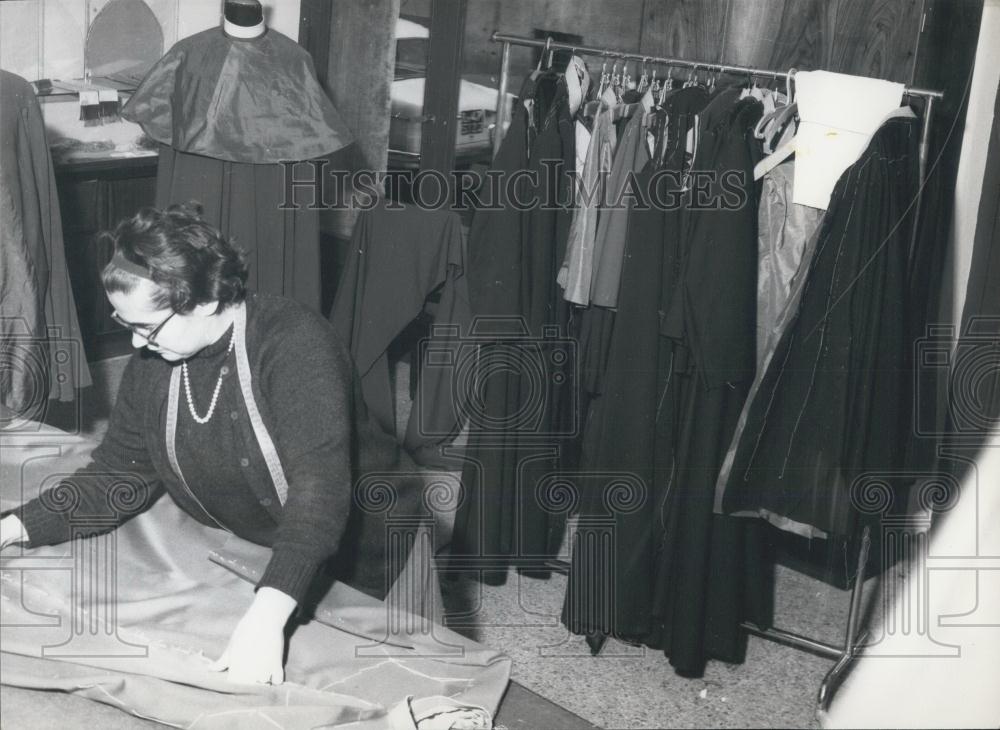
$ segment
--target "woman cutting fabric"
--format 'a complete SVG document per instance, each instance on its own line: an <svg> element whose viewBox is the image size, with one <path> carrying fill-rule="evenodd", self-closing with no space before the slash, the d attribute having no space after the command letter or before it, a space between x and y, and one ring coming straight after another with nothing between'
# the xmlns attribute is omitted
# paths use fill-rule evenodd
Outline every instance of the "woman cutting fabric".
<svg viewBox="0 0 1000 730"><path fill-rule="evenodd" d="M125 474L146 486L132 508L88 532L108 532L152 505L165 490L195 520L272 549L251 605L233 629L226 650L212 665L234 682L282 683L285 627L296 608L332 577L382 599L403 567L388 556L383 512L359 508L353 491L367 473L389 474L395 515L416 515L420 495L411 465L391 436L371 425L359 394L352 363L325 320L289 299L247 293L243 255L190 208L174 206L165 211L146 209L120 223L111 235L115 253L102 275L115 320L130 330L136 352L127 365L107 434L86 468L59 486L70 486L80 504L77 514L106 514L113 483ZM78 526L40 497L0 520L0 547L20 542L32 547L56 544L81 535Z"/></svg>

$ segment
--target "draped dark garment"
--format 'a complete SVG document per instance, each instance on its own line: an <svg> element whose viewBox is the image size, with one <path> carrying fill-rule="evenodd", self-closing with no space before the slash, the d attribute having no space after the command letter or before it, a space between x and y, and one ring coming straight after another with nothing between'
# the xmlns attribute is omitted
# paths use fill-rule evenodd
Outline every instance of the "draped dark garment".
<svg viewBox="0 0 1000 730"><path fill-rule="evenodd" d="M659 520L655 512L671 474L671 420L660 411L662 393L671 373L672 347L660 334L661 299L675 288L680 209L665 211L648 197L657 165L650 161L637 177L641 198L631 212L628 223L618 309L608 347L602 390L588 411L581 470L607 474L607 479L581 479L578 487L584 495L563 617L571 630L587 633L598 631L626 636L641 636L649 632L652 581ZM669 109L673 138L684 137L707 99L703 89L673 99ZM663 171L656 191L665 202L668 195L677 196L684 148L676 146ZM602 547L601 533L610 526L614 531L614 549L609 555L594 552ZM605 319L597 311L583 314L587 323ZM597 598L595 592L613 587L615 593ZM637 481L611 476L635 473ZM615 506L607 503L615 492Z"/></svg>
<svg viewBox="0 0 1000 730"><path fill-rule="evenodd" d="M384 204L361 214L354 230L345 267L329 317L331 322L349 349L360 374L364 398L375 420L390 434L396 430L388 350L393 341L424 309L427 298L436 291L439 295L429 339L423 343L422 360L430 366L422 368L403 444L419 463L439 456L440 444L455 439L462 403L455 400L456 368L440 366L439 356L457 353L471 326L461 221L454 211L426 210L413 206L400 209Z"/></svg>
<svg viewBox="0 0 1000 730"><path fill-rule="evenodd" d="M147 134L160 143L156 203L158 207L195 200L203 205L205 219L248 253L250 269L249 288L262 293L287 296L319 312L321 304L319 241L319 201L310 187L298 187L286 201L286 168L279 163L323 158L352 142L351 134L316 79L311 56L295 42L272 29L253 39L232 39L217 27L178 41L150 71L123 109L122 116L141 125ZM295 180L310 180L316 173L310 165L295 166Z"/></svg>
<svg viewBox="0 0 1000 730"><path fill-rule="evenodd" d="M313 192L306 188L295 188L292 199L299 209L280 209L285 200L285 169L276 164L255 164L226 161L180 151L166 145L160 145L157 175L156 206L161 208L194 200L203 206L203 218L247 253L249 268L248 286L252 291L291 298L317 312L321 310L320 249L319 210L310 210L307 206L314 204ZM310 166L299 165L297 175L307 180L312 174Z"/></svg>
<svg viewBox="0 0 1000 730"><path fill-rule="evenodd" d="M590 411L584 455L593 454L595 470L609 473L604 484L589 492L576 540L563 622L576 633L606 633L663 650L679 673L700 675L708 658L741 662L746 643L739 622L750 619L763 626L770 625L770 573L760 523L712 515L713 485L754 368L756 261L755 197L752 174L754 156L748 139L761 107L753 99L736 103L737 91L723 91L706 107L705 91L688 88L668 99L671 143L663 168L670 173L657 188L668 210L635 208L631 214L619 304L603 392ZM700 110L699 139L694 171L737 172L745 204L722 209L694 207L691 193L683 193L681 207L668 205L680 182L687 130ZM602 552L599 536L610 528L613 539ZM707 193L721 194L718 177ZM654 173L647 168L639 179L645 184Z"/></svg>
<svg viewBox="0 0 1000 730"><path fill-rule="evenodd" d="M566 338L567 306L555 281L565 250L572 210L565 203L572 199L568 173L575 165L575 138L564 82L551 73L526 81L518 98L533 101L530 113L520 101L515 107L511 123L492 168L502 172L497 208L477 210L469 236L469 286L474 319L475 363L465 381L476 385L469 409L469 443L462 478L466 496L456 516L452 554L481 558L481 579L495 584L505 580L507 565L517 564L528 570L535 569L557 550L564 522L535 497L540 481L557 466L564 445L576 431L571 363L564 356L575 351ZM490 201L489 188L481 196Z"/></svg>
<svg viewBox="0 0 1000 730"><path fill-rule="evenodd" d="M0 70L0 340L0 425L12 426L23 418L41 421L49 398L67 402L76 398L75 390L91 384L66 262L54 172L40 107L30 83L15 74Z"/></svg>
<svg viewBox="0 0 1000 730"><path fill-rule="evenodd" d="M912 206L915 196L918 125L913 119L892 119L877 131L864 153L840 178L834 190L795 319L784 332L758 391L747 409L745 427L736 445L732 468L723 486L722 509L725 513L771 513L836 536L851 536L859 515L852 501L852 484L866 473L891 479L900 473L905 445L899 434L899 414L912 412L908 357L908 270Z"/></svg>

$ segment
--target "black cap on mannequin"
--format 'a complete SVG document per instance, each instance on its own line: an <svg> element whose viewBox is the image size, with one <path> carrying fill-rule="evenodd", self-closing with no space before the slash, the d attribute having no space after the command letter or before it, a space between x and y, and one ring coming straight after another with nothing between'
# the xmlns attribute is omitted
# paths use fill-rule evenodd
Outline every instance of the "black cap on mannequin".
<svg viewBox="0 0 1000 730"><path fill-rule="evenodd" d="M223 26L227 34L240 38L252 38L261 35L265 29L261 3L257 0L225 0Z"/></svg>

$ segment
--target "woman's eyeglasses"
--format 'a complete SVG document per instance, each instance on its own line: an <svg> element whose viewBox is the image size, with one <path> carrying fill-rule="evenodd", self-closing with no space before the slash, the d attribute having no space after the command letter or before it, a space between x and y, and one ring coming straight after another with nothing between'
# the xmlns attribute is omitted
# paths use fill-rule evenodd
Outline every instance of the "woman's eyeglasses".
<svg viewBox="0 0 1000 730"><path fill-rule="evenodd" d="M147 343L157 347L158 345L155 338L171 318L178 313L175 309L165 319L151 329L147 327L136 325L128 322L121 318L116 311L112 311L110 316L116 323L145 339Z"/></svg>

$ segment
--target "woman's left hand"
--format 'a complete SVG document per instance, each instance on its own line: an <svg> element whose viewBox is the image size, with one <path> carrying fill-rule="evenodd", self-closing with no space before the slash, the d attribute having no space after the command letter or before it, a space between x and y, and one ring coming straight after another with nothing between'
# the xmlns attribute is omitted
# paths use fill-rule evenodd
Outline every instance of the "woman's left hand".
<svg viewBox="0 0 1000 730"><path fill-rule="evenodd" d="M235 683L261 683L280 684L284 681L283 658L285 646L284 628L297 602L286 594L271 587L263 587L258 590L252 605L236 625L226 649L218 660L212 663L211 669L215 671L228 670L228 681Z"/></svg>

